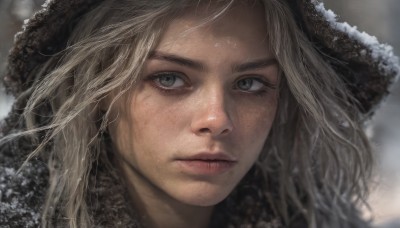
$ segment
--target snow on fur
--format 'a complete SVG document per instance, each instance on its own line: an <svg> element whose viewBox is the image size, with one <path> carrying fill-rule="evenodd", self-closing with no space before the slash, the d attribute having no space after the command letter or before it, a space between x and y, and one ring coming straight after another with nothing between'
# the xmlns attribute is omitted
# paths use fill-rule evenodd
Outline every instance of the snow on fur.
<svg viewBox="0 0 400 228"><path fill-rule="evenodd" d="M352 26L345 22L337 22L337 15L331 10L325 8L323 3L313 0L316 10L322 14L330 24L334 28L340 31L347 33L349 37L359 41L363 44L368 47L372 57L380 63L379 68L384 72L389 75L393 72L396 72L396 76L394 79L394 83L400 76L400 70L399 57L395 56L393 51L393 47L387 44L380 44L377 38L368 34L365 32L360 32L357 28L357 26ZM364 55L367 54L367 50L363 50L360 54Z"/></svg>

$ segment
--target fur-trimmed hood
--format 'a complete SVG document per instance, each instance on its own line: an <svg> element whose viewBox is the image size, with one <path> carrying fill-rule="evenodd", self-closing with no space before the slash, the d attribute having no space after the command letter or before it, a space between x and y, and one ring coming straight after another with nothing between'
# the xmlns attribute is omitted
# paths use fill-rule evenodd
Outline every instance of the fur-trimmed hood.
<svg viewBox="0 0 400 228"><path fill-rule="evenodd" d="M335 14L331 11L325 9L323 4L315 0L295 0L288 2L300 28L321 53L321 57L325 59L343 79L350 90L359 103L359 108L361 113L368 116L372 115L376 107L388 93L388 88L400 74L399 59L394 55L392 46L379 43L376 38L358 30L346 23L338 22ZM10 52L6 73L3 78L6 89L16 97L31 87L34 79L28 76L33 69L42 64L52 55L64 49L68 37L78 17L104 0L49 0L43 5L43 9L36 13L23 27L23 31L17 33L13 47Z"/></svg>
<svg viewBox="0 0 400 228"><path fill-rule="evenodd" d="M323 57L343 79L348 87L360 104L359 110L362 115L371 116L377 106L388 93L388 89L400 73L400 68L397 57L393 55L392 48L387 45L380 44L375 38L360 32L346 23L337 22L334 14L330 11L325 10L322 3L315 0L300 0L288 1L299 26L319 51L324 53ZM14 45L9 55L7 71L3 79L7 90L17 97L11 113L0 125L0 137L24 128L20 119L20 115L26 104L26 93L32 85L34 78L29 78L30 72L47 60L48 56L56 53L65 48L66 40L77 18L103 0L55 0L46 2L42 10L35 14L23 27L23 31L17 34ZM32 150L31 144L23 138L0 146L0 227L38 227L40 223L41 213L48 183L47 159L38 157L32 160L18 173L23 161ZM108 174L99 167L97 174L91 176L91 182L96 184L90 185L88 200L97 227L139 227L138 220L126 203L124 189L117 178ZM279 218L273 217L273 210L261 202L267 202L264 195L258 191L257 187L252 186L253 180L245 179L248 183L246 188L238 188L220 207L221 213L214 218L215 226L229 218L233 222L237 220L246 220L250 223L257 221L258 227L282 227ZM351 227L368 227L361 220L360 223ZM234 200L238 195L245 200L239 201ZM303 227L300 220L299 227Z"/></svg>

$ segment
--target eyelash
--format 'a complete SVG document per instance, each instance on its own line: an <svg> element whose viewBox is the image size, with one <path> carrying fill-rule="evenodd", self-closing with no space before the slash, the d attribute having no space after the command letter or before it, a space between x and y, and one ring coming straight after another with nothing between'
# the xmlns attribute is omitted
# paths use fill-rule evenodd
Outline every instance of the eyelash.
<svg viewBox="0 0 400 228"><path fill-rule="evenodd" d="M277 87L277 86L271 83L260 76L254 75L246 75L242 77L235 81L235 87L237 87L237 82L247 79L252 79L262 84L263 86L263 88L259 90L254 92L250 92L242 91L243 93L252 95L261 96L267 93L271 90L275 90Z"/></svg>
<svg viewBox="0 0 400 228"><path fill-rule="evenodd" d="M164 93L171 94L178 94L182 92L188 88L185 88L185 87L188 83L185 75L179 72L175 72L171 71L172 72L160 72L149 76L146 80L151 82L151 85L160 91ZM157 80L164 76L169 76L167 75L177 77L182 80L185 85L184 84L183 88L168 88L164 86L161 85Z"/></svg>
<svg viewBox="0 0 400 228"><path fill-rule="evenodd" d="M146 81L150 81L153 87L164 93L171 94L179 94L190 88L186 88L186 87L189 83L187 82L188 80L184 74L179 72L175 72L171 71L172 72L161 72L150 75L146 80ZM261 96L269 92L269 90L275 90L277 86L256 75L252 76L253 75L247 75L235 81L234 86L234 88L240 91L240 89L237 89L237 83L242 80L248 79L252 79L255 80L260 83L263 84L264 88L254 92L250 92L242 91L240 92L251 95ZM164 76L173 76L178 78L182 80L185 85L180 88L170 88L160 85L160 83L156 81L163 77Z"/></svg>

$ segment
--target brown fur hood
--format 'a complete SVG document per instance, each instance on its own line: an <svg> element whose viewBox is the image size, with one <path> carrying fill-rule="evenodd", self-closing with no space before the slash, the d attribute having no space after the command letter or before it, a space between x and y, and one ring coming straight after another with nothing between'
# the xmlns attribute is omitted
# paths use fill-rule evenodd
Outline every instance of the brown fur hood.
<svg viewBox="0 0 400 228"><path fill-rule="evenodd" d="M287 0L300 27L326 60L342 77L348 87L360 104L360 113L367 117L372 115L376 107L388 93L388 89L400 73L398 58L394 56L390 46L381 44L373 37L360 32L346 23L337 22L334 14L324 9L323 4L315 0ZM46 61L48 56L65 48L66 40L78 17L103 0L53 0L46 3L43 9L34 15L23 27L23 31L17 34L14 45L9 55L7 71L3 79L5 86L17 99L10 114L0 125L0 138L22 129L24 125L21 121L20 115L29 97L29 89L35 79L27 77L32 70ZM23 138L15 141L0 145L0 227L38 227L40 223L41 209L46 193L48 172L46 159L38 158L32 159L21 171L17 172L23 161L32 149L31 143ZM97 174L92 176L92 183L88 200L97 227L139 227L137 220L125 203L124 189L118 180L99 168ZM261 194L254 179L245 179L241 186L224 203L219 206L221 213L213 219L216 227L228 218L234 224L254 224L248 227L264 227L268 228L281 227L279 218L273 217L273 210L261 202L266 202L265 195ZM349 225L349 227L368 227L361 222ZM300 220L299 227L304 227L302 222Z"/></svg>
<svg viewBox="0 0 400 228"><path fill-rule="evenodd" d="M325 9L323 4L315 0L287 0L299 26L322 56L343 79L350 90L359 103L359 111L366 116L371 116L377 106L388 93L388 89L400 73L399 59L393 53L392 46L380 44L375 37L360 32L349 24L338 22L335 14L331 11ZM15 36L15 42L8 59L8 67L3 79L7 90L17 97L33 85L34 78L28 78L29 73L39 65L43 64L49 56L65 48L66 41L79 16L83 14L104 0L50 0L45 3L42 10L38 12L23 26L23 30ZM25 106L22 101L21 106Z"/></svg>

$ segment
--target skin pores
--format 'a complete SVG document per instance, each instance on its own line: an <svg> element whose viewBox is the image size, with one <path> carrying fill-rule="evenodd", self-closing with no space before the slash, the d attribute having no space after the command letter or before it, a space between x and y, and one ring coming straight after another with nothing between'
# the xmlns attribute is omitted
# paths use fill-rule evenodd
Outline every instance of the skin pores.
<svg viewBox="0 0 400 228"><path fill-rule="evenodd" d="M148 60L143 71L143 78L132 93L128 106L123 101L118 105L124 112L119 114L118 119L111 124L109 128L121 168L128 184L128 188L139 207L146 211L158 210L162 213L163 208L204 208L209 208L226 198L258 158L273 123L277 107L278 66L270 50L266 39L268 31L265 25L262 7L242 5L238 4L217 20L203 25L204 18L209 16L206 8L200 7L171 21L166 28L160 42Z"/></svg>

